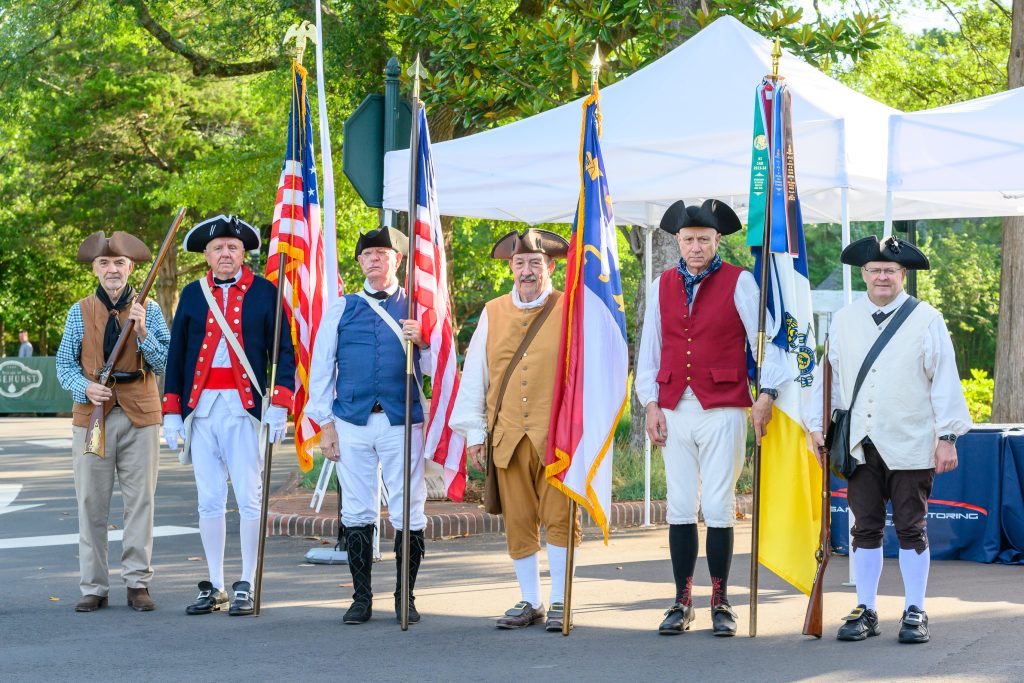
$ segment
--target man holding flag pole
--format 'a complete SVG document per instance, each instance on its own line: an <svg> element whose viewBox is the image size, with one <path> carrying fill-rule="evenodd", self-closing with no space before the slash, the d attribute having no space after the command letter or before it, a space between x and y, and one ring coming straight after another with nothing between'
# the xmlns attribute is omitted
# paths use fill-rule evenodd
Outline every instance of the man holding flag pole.
<svg viewBox="0 0 1024 683"><path fill-rule="evenodd" d="M601 529L607 544L611 503L613 444L616 427L627 406L628 345L612 203L600 145L601 120L598 81L600 54L596 48L592 64L592 92L583 102L580 160L581 187L569 250L557 376L546 457L547 482L568 496L570 503L570 535L574 535L577 505L583 506ZM568 636L571 626L571 587L574 563L574 547L569 547L566 561L565 582L565 607L561 633Z"/></svg>

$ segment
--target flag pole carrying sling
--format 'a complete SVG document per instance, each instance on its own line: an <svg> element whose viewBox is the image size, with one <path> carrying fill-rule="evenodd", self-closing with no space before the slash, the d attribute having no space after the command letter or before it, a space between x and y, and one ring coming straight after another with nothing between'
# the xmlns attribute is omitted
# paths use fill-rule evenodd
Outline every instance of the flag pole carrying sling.
<svg viewBox="0 0 1024 683"><path fill-rule="evenodd" d="M401 547L401 598L400 621L401 630L407 631L409 623L410 567L410 531L409 527L412 450L412 413L414 396L418 400L418 393L414 389L416 378L414 363L413 342L406 339L406 374L403 490L403 523ZM408 304L407 320L416 319L415 298L416 242L415 225L417 218L419 147L419 101L421 60L418 54L412 69L413 82L412 105L413 111L410 136L410 168L408 225L409 247L406 269L407 282L406 293Z"/></svg>
<svg viewBox="0 0 1024 683"><path fill-rule="evenodd" d="M771 263L772 194L769 190L766 199L767 203L764 220L764 231L761 248L761 267L759 287L758 325L757 346L755 357L756 372L755 377L755 386L759 392L761 384L761 375L765 352L768 274ZM758 595L760 496L761 462L761 445L756 438L753 453L752 531L751 545L749 637L757 637L757 599ZM772 54L772 74L766 77L775 83L779 82L779 61L782 55L780 41L776 39ZM779 102L775 101L773 106L779 106Z"/></svg>

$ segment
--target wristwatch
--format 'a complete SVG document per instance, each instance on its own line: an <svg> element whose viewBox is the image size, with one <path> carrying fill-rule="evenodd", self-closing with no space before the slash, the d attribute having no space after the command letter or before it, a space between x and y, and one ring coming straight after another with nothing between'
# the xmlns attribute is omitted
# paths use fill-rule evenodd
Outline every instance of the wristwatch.
<svg viewBox="0 0 1024 683"><path fill-rule="evenodd" d="M942 441L947 441L951 444L955 444L958 438L956 434L943 434L937 438Z"/></svg>
<svg viewBox="0 0 1024 683"><path fill-rule="evenodd" d="M758 390L758 395L764 394L770 397L774 400L778 400L779 393L777 389L769 388L765 388L763 387Z"/></svg>

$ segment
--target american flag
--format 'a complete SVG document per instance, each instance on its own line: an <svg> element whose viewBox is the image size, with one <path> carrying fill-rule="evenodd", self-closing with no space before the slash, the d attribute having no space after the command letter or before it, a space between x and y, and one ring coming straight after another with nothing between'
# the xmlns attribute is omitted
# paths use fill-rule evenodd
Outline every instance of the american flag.
<svg viewBox="0 0 1024 683"><path fill-rule="evenodd" d="M309 471L313 467L312 449L319 437L319 426L304 414L308 394L309 370L313 345L324 309L324 254L306 79L307 70L293 61L293 87L285 158L278 186L266 273L267 279L277 284L280 259L285 258L283 303L290 329L296 357L295 404L296 448L302 472Z"/></svg>
<svg viewBox="0 0 1024 683"><path fill-rule="evenodd" d="M433 370L430 409L424 433L424 456L443 466L447 496L456 502L462 499L466 484L466 446L464 438L452 430L448 423L458 390L459 382L449 294L447 284L447 267L431 157L429 133L425 111L421 107L418 114L419 126L417 213L414 228L416 317L421 322L423 338L428 341Z"/></svg>

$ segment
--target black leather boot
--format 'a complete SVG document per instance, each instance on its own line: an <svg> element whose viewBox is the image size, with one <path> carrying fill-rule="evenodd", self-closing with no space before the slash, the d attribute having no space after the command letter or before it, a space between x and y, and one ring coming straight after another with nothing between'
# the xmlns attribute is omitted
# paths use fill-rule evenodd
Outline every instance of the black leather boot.
<svg viewBox="0 0 1024 683"><path fill-rule="evenodd" d="M409 585L409 602L408 619L409 623L418 623L421 617L415 606L414 590L417 574L425 552L425 542L423 530L410 531ZM396 588L394 593L396 618L401 619L401 590L402 548L403 530L396 530L395 546L396 564Z"/></svg>
<svg viewBox="0 0 1024 683"><path fill-rule="evenodd" d="M363 624L372 617L372 597L371 574L373 559L373 541L374 525L367 525L360 527L347 527L348 562L353 581L353 603L344 615L343 620L345 624Z"/></svg>

